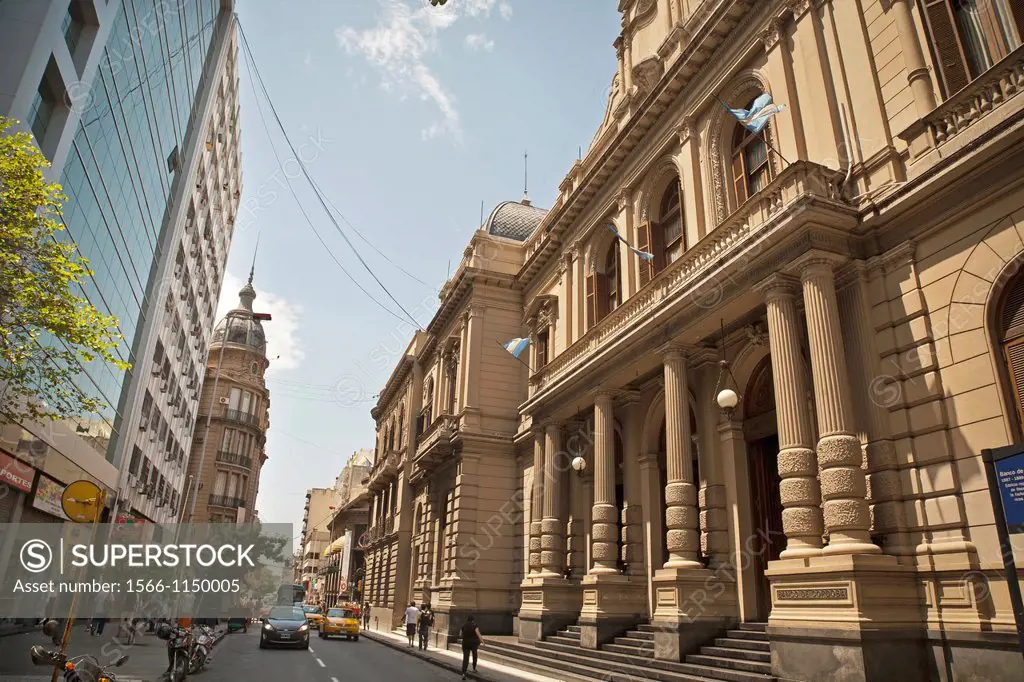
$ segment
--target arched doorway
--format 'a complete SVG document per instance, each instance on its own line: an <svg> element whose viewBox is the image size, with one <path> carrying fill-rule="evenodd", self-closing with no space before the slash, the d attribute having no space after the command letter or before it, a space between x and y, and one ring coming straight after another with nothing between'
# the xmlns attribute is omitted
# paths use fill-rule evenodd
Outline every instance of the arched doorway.
<svg viewBox="0 0 1024 682"><path fill-rule="evenodd" d="M785 546L785 537L782 526L782 509L778 468L779 443L777 429L772 371L770 356L766 356L753 371L744 392L744 432L747 448L754 537L748 545L753 552L750 570L754 570L758 581L758 617L766 620L771 610L770 586L765 574L768 562L778 559Z"/></svg>

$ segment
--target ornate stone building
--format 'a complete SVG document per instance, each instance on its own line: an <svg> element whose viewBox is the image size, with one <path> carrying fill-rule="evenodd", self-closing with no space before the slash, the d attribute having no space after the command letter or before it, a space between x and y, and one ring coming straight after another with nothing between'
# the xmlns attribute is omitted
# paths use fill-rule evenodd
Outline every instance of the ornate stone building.
<svg viewBox="0 0 1024 682"><path fill-rule="evenodd" d="M389 544L392 559L371 600L386 594L394 614L405 597L431 594L443 638L465 611L478 613L484 633L518 632L519 644L492 642L494 651L528 665L624 675L656 657L665 671L724 680L734 670L798 680L1024 680L981 450L1021 440L1024 280L1016 273L1024 253L1024 10L1019 3L924 0L621 0L622 30L607 113L587 154L569 170L552 208L518 241L476 234L431 326L411 344L374 409L379 438L371 540ZM751 134L723 107L746 108L763 92L785 107L760 134ZM528 334L532 341L529 373L493 342ZM501 245L485 266L473 262L491 241ZM484 290L501 304L473 305ZM654 254L642 261L628 246Z"/></svg>
<svg viewBox="0 0 1024 682"><path fill-rule="evenodd" d="M188 481L183 519L196 523L243 522L253 521L261 469L267 458L265 450L266 433L269 428L269 392L264 376L269 364L266 354L266 340L261 320L269 316L253 313L253 302L256 297L250 272L249 282L239 291L239 306L227 313L214 330L211 340L192 450L188 462ZM207 420L211 427L206 435Z"/></svg>

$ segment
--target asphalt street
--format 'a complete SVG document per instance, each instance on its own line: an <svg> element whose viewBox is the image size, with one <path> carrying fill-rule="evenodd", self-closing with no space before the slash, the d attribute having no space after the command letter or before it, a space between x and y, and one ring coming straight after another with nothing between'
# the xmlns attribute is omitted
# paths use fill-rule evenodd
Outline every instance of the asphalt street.
<svg viewBox="0 0 1024 682"><path fill-rule="evenodd" d="M229 634L215 647L213 659L208 669L187 679L199 682L288 682L295 680L322 682L401 680L414 680L418 682L447 682L461 679L458 675L364 637L357 642L342 640L320 640L314 633L309 650L279 649L259 650L258 645L258 628L252 627L248 634ZM50 679L45 672L31 665L27 652L32 644L45 644L45 639L39 632L0 638L0 682L43 682ZM125 666L117 671L119 679L156 681L166 667L166 654L161 641L150 635L125 652L132 657ZM76 629L71 651L84 651L86 646L100 647L99 643Z"/></svg>

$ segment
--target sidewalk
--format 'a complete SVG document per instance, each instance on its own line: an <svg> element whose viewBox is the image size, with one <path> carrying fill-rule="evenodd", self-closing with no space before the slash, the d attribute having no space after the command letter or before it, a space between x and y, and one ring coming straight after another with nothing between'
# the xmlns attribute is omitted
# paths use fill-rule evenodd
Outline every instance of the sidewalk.
<svg viewBox="0 0 1024 682"><path fill-rule="evenodd" d="M31 632L40 628L34 624L31 625L21 624L10 622L0 622L0 637L22 634L27 632Z"/></svg>
<svg viewBox="0 0 1024 682"><path fill-rule="evenodd" d="M410 648L404 633L363 630L359 633L367 638L456 673L461 674L462 654L461 650L442 650L434 648L424 651L415 646ZM485 682L559 682L554 678L540 676L486 660L486 650L481 647L477 672L473 672L471 666L466 678Z"/></svg>

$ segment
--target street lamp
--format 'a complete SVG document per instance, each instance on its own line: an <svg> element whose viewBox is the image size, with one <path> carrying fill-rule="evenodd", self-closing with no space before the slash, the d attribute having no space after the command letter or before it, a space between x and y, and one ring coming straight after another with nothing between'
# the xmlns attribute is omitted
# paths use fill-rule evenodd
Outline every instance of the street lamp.
<svg viewBox="0 0 1024 682"><path fill-rule="evenodd" d="M724 329L724 320L721 320L721 358L719 362L720 371L715 389L716 402L723 412L727 419L731 419L733 412L740 402L741 397L735 388L739 386L733 374L726 356L726 339Z"/></svg>
<svg viewBox="0 0 1024 682"><path fill-rule="evenodd" d="M577 473L577 474L582 476L583 473L586 468L586 460L582 456L578 455L571 460L571 466Z"/></svg>

